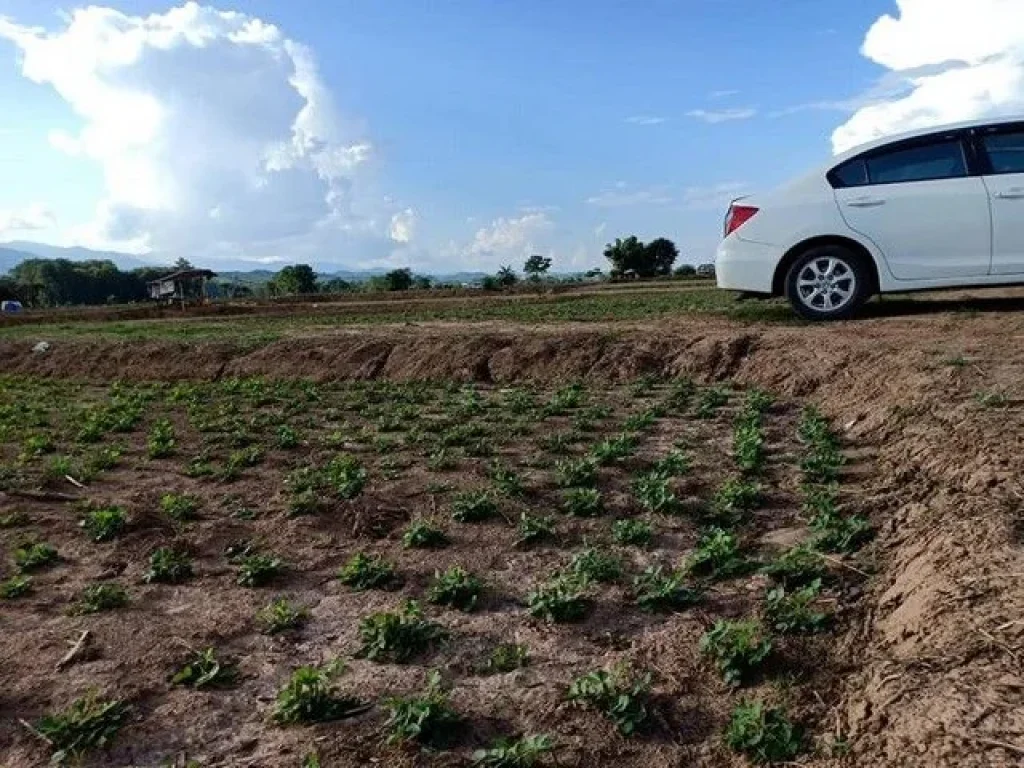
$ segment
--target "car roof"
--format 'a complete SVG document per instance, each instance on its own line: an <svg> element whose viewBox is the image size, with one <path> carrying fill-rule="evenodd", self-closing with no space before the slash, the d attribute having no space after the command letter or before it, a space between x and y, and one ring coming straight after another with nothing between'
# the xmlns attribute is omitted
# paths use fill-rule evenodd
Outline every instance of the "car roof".
<svg viewBox="0 0 1024 768"><path fill-rule="evenodd" d="M856 156L866 151L908 139L970 128L998 125L1010 123L1024 123L1024 115L1018 115L1006 117L980 119L940 125L935 125L911 131L885 136L859 145L833 157L830 163L831 168L845 160Z"/></svg>

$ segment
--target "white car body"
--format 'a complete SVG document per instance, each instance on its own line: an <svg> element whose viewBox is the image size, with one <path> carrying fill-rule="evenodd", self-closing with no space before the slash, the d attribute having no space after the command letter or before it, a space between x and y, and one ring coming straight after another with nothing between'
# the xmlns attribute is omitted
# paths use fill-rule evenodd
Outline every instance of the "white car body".
<svg viewBox="0 0 1024 768"><path fill-rule="evenodd" d="M786 273L799 254L819 244L842 245L869 256L874 268L872 292L897 292L966 286L992 286L1024 283L1024 122L1024 118L975 121L917 131L872 142L834 157L828 164L770 193L741 199L736 205L754 207L758 212L725 237L716 254L717 283L720 288L767 295L786 294ZM945 158L905 161L916 152L947 152L958 142L963 154L963 176L901 180L900 175L919 173ZM833 170L857 180L845 187ZM875 183L875 165L879 176L897 180Z"/></svg>

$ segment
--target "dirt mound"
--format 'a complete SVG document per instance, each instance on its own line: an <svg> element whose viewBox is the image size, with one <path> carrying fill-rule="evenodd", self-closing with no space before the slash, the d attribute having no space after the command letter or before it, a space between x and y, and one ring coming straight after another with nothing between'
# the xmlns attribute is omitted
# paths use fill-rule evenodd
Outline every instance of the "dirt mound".
<svg viewBox="0 0 1024 768"><path fill-rule="evenodd" d="M487 382L592 380L622 382L643 374L692 375L704 381L729 378L793 395L810 396L841 426L872 466L862 497L852 502L879 526L871 578L866 584L862 616L834 650L850 669L836 708L837 730L850 746L846 764L869 766L1018 766L1024 754L1024 581L1022 482L1024 475L1024 356L1018 344L1021 321L1004 315L944 316L874 320L825 328L740 328L721 323L604 329L570 328L411 327L287 339L253 350L230 345L56 343L49 353L33 354L28 343L0 342L0 363L5 371L67 377L180 380L256 375L320 380L459 378Z"/></svg>

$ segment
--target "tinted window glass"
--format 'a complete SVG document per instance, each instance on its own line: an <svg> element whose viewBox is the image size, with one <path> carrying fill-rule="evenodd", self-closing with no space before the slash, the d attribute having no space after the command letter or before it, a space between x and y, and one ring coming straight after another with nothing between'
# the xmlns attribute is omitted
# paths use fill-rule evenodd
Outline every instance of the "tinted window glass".
<svg viewBox="0 0 1024 768"><path fill-rule="evenodd" d="M893 150L872 156L866 159L870 183L879 184L920 181L962 177L968 175L961 144L958 140L947 140L928 144Z"/></svg>
<svg viewBox="0 0 1024 768"><path fill-rule="evenodd" d="M998 174L1015 173L1024 173L1024 130L1015 132L987 135L982 138L983 144L989 159L992 173Z"/></svg>
<svg viewBox="0 0 1024 768"><path fill-rule="evenodd" d="M830 179L833 186L837 188L853 187L866 185L868 182L866 165L863 160L858 158L847 162L832 170L830 174Z"/></svg>

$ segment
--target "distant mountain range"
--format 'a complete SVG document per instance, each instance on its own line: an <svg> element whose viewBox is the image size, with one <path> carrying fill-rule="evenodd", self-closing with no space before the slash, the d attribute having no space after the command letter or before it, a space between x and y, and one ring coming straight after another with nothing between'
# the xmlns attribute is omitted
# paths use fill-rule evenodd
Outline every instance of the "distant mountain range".
<svg viewBox="0 0 1024 768"><path fill-rule="evenodd" d="M23 261L34 258L56 259L62 258L74 261L99 260L109 260L122 270L130 270L142 267L152 267L169 266L175 259L156 256L141 257L118 252L92 250L84 247L64 247L26 241L13 241L0 244L0 274L6 273ZM196 265L216 270L222 279L251 283L267 282L277 271L257 262L251 262L240 259L211 259ZM321 277L336 277L352 282L358 282L386 273L386 269L357 270L338 264L314 264L314 268ZM479 281L486 273L476 272L459 272L451 274L432 274L438 281L463 283ZM282 263L278 269L286 265Z"/></svg>

